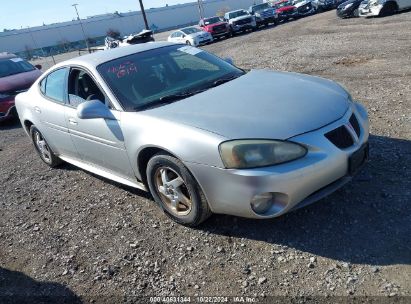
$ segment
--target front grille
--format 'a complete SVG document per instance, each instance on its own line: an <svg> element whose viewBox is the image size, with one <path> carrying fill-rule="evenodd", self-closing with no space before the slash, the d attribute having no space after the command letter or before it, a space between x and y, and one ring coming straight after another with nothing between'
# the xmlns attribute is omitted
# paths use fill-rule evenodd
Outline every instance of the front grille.
<svg viewBox="0 0 411 304"><path fill-rule="evenodd" d="M214 32L221 32L226 30L226 25L223 24L223 25L214 26L213 29Z"/></svg>
<svg viewBox="0 0 411 304"><path fill-rule="evenodd" d="M266 17L270 17L274 15L274 10L268 10L270 11L265 11L261 13L261 16L265 18Z"/></svg>
<svg viewBox="0 0 411 304"><path fill-rule="evenodd" d="M352 114L352 116L351 116L349 121L358 137L360 137L361 132L360 129L359 123L355 115L356 114Z"/></svg>
<svg viewBox="0 0 411 304"><path fill-rule="evenodd" d="M251 18L244 18L246 19L242 19L234 22L235 25L242 25L246 24L251 23Z"/></svg>
<svg viewBox="0 0 411 304"><path fill-rule="evenodd" d="M348 131L345 127L346 126L341 126L325 134L325 137L336 146L341 149L347 148L353 145L354 143L353 139Z"/></svg>

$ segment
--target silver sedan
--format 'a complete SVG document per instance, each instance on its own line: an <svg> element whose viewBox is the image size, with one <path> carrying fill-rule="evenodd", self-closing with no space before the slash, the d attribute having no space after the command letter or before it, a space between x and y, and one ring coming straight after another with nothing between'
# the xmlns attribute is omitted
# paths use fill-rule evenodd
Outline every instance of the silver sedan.
<svg viewBox="0 0 411 304"><path fill-rule="evenodd" d="M42 160L52 168L64 161L119 183L150 191L155 200L168 216L177 222L189 226L197 226L214 212L258 219L276 217L320 199L336 190L350 180L368 159L368 117L365 108L352 100L350 95L341 85L329 80L300 74L262 70L245 71L205 51L189 46L163 42L139 45L99 52L60 63L43 74L28 91L17 96L16 105L20 120Z"/></svg>

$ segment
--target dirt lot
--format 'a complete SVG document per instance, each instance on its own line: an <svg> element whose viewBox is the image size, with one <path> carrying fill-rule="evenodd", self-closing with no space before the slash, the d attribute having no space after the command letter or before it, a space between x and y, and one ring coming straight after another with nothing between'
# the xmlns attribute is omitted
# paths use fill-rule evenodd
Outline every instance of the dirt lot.
<svg viewBox="0 0 411 304"><path fill-rule="evenodd" d="M19 124L1 126L0 157L0 303L3 295L64 295L77 302L134 300L136 295L278 296L291 295L326 302L332 300L324 296L367 296L384 302L405 295L404 303L411 300L411 11L387 18L342 20L337 19L334 12L329 12L219 42L204 48L223 57L232 57L237 65L246 68L267 68L307 73L333 79L343 84L368 108L371 122L371 161L354 182L312 206L273 220L259 221L219 215L214 216L198 229L189 229L175 224L164 216L147 194L109 182L69 165L51 170L40 161Z"/></svg>

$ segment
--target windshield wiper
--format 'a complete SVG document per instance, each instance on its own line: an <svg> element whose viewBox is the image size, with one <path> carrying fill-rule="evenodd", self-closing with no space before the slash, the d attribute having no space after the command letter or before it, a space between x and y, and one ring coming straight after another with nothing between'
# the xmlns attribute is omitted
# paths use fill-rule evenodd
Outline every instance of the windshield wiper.
<svg viewBox="0 0 411 304"><path fill-rule="evenodd" d="M176 94L165 95L161 97L157 100L141 106L135 107L134 110L138 111L160 106L161 105L169 104L189 97L202 92L205 91L204 88L203 90L191 91L175 93Z"/></svg>
<svg viewBox="0 0 411 304"><path fill-rule="evenodd" d="M218 79L214 81L212 86L215 87L230 81L235 79L241 76L242 76L242 74L238 75L237 73L236 75L228 76L230 77L225 77Z"/></svg>

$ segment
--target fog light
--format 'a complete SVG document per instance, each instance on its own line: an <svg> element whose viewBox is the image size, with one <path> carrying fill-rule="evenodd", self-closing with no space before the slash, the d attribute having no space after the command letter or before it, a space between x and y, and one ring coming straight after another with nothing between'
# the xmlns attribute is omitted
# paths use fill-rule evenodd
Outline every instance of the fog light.
<svg viewBox="0 0 411 304"><path fill-rule="evenodd" d="M263 194L255 195L251 202L251 206L254 212L258 214L263 214L267 212L272 206L273 202L273 194L271 193L261 193Z"/></svg>

